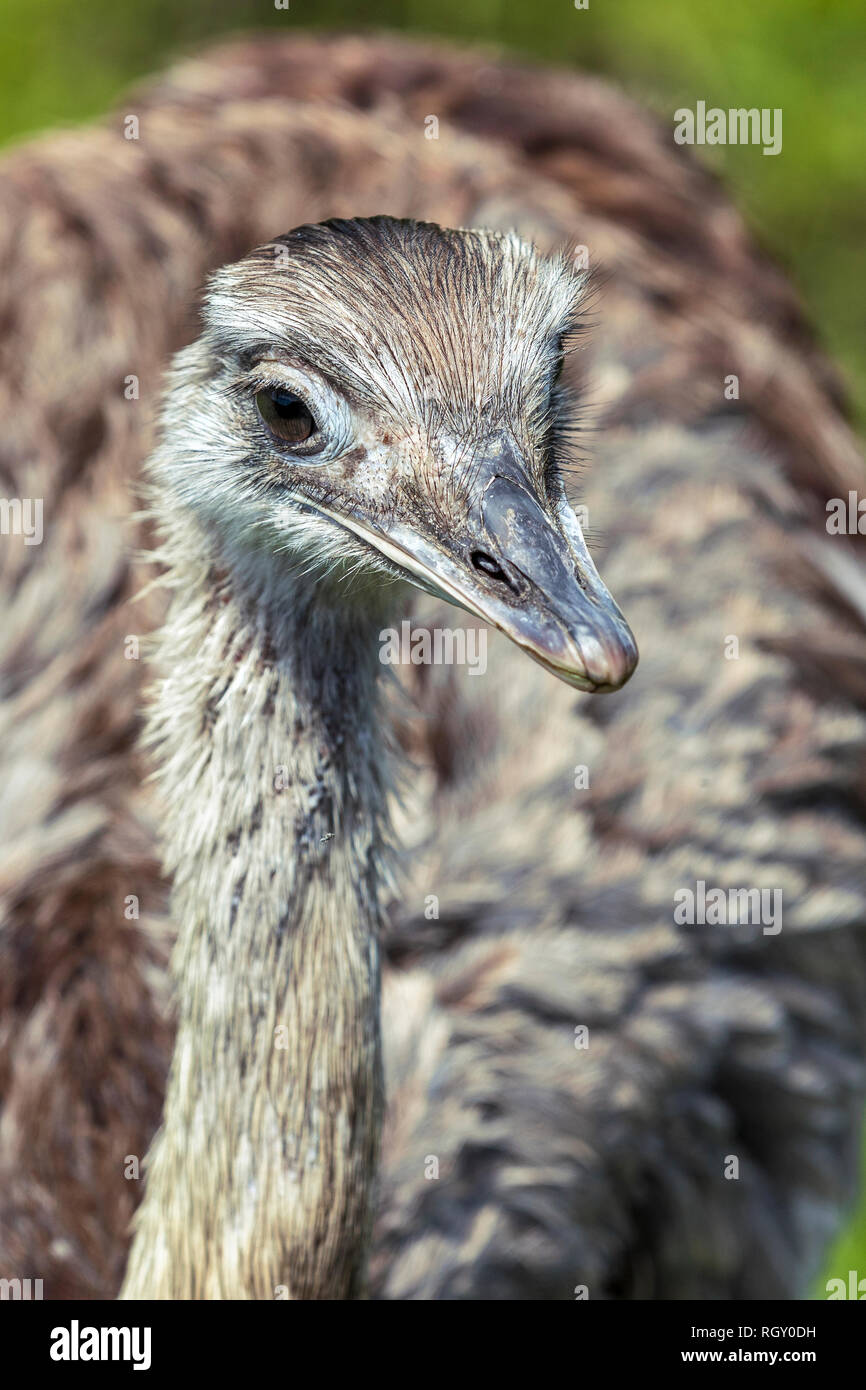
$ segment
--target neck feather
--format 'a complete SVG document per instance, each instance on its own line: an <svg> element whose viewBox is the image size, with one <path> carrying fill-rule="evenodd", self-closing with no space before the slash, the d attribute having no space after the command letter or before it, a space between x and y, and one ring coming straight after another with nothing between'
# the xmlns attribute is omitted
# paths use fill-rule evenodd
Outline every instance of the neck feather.
<svg viewBox="0 0 866 1390"><path fill-rule="evenodd" d="M237 565L218 570L212 544L185 531L168 538L169 581L176 590L158 655L165 674L150 717L150 738L161 760L167 866L174 878L172 908L178 931L173 967L178 999L178 1033L161 1130L148 1161L147 1183L122 1296L180 1298L348 1298L361 1292L382 1109L378 941L380 918L378 890L385 866L387 834L376 680L379 613L324 604L289 573L257 581L255 565L240 583Z"/></svg>

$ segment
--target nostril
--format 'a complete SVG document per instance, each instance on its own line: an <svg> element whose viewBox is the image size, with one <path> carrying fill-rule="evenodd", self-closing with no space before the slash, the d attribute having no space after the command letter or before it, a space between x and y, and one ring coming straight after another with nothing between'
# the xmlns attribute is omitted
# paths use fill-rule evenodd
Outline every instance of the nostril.
<svg viewBox="0 0 866 1390"><path fill-rule="evenodd" d="M483 573L496 582L503 583L510 589L516 592L517 587L511 578L492 556L485 552L478 550L473 550L470 555L470 561L474 568Z"/></svg>
<svg viewBox="0 0 866 1390"><path fill-rule="evenodd" d="M491 556L483 551L476 550L471 553L470 559L473 566L493 578L502 581L507 581L504 572Z"/></svg>

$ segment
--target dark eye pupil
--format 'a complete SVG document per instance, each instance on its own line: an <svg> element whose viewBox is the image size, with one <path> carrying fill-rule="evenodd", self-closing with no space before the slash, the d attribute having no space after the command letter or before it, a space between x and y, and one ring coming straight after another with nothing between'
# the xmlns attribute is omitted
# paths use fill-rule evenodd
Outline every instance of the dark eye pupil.
<svg viewBox="0 0 866 1390"><path fill-rule="evenodd" d="M261 416L273 434L290 444L298 444L307 441L317 432L318 426L308 407L304 401L290 392L278 390L260 391L255 398Z"/></svg>
<svg viewBox="0 0 866 1390"><path fill-rule="evenodd" d="M295 397L290 396L280 392L273 397L275 407L280 418L284 420L296 420L304 417L311 419L310 413L302 401Z"/></svg>

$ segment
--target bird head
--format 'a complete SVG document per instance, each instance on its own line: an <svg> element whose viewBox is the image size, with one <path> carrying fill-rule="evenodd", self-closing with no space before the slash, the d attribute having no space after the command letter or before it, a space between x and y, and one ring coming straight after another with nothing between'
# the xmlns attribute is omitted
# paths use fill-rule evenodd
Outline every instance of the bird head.
<svg viewBox="0 0 866 1390"><path fill-rule="evenodd" d="M277 555L332 596L335 585L347 603L401 579L458 605L498 628L555 675L584 691L614 690L626 683L638 660L633 635L593 565L558 468L568 411L558 380L565 342L574 329L586 278L565 258L545 258L515 234L445 229L429 224L378 217L300 227L215 274L206 297L203 336L178 356L166 412L161 474L175 501L193 507L237 549Z"/></svg>

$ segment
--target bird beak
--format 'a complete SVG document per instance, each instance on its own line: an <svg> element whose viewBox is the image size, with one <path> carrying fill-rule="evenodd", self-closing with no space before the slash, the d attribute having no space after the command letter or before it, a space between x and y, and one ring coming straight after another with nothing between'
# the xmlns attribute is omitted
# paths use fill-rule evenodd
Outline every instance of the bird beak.
<svg viewBox="0 0 866 1390"><path fill-rule="evenodd" d="M396 518L382 525L344 514L334 517L399 567L419 587L460 606L499 629L546 669L578 689L597 692L618 690L630 677L639 659L636 642L620 610L602 582L589 555L576 516L562 496L550 515L539 503L525 470L511 447L504 441L471 464L472 497L459 545L432 540L416 525Z"/></svg>

